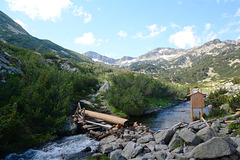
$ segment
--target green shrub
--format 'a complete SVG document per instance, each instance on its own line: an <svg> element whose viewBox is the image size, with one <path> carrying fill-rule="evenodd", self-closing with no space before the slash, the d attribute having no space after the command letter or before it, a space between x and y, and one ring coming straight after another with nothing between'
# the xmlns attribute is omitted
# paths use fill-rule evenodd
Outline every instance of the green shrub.
<svg viewBox="0 0 240 160"><path fill-rule="evenodd" d="M240 77L234 77L232 81L233 84L240 84Z"/></svg>
<svg viewBox="0 0 240 160"><path fill-rule="evenodd" d="M226 89L218 89L220 90L215 90L215 91L210 93L208 97L205 101L206 106L207 105L211 105L216 108L222 105L223 104L227 103L229 98L227 97L229 96L223 95L228 92Z"/></svg>
<svg viewBox="0 0 240 160"><path fill-rule="evenodd" d="M229 106L231 109L235 111L237 107L238 109L240 106L240 94L237 95L232 97L231 98L229 101Z"/></svg>
<svg viewBox="0 0 240 160"><path fill-rule="evenodd" d="M105 155L99 155L95 156L92 156L87 158L87 160L110 160L110 158L109 158Z"/></svg>
<svg viewBox="0 0 240 160"><path fill-rule="evenodd" d="M177 95L181 95L178 89L181 87L175 86L170 86L155 79L147 75L140 74L136 75L130 72L122 73L116 75L111 75L109 78L112 83L112 87L105 93L105 97L111 105L118 109L122 110L125 113L130 116L137 116L142 115L146 111L153 107L159 106L163 104L163 101L169 102L171 99L173 102ZM156 106L153 106L153 99ZM181 91L186 91L181 88L183 90Z"/></svg>
<svg viewBox="0 0 240 160"><path fill-rule="evenodd" d="M207 119L209 119L219 117L219 118L225 115L226 115L226 111L222 109L218 108L212 108L210 111L208 116L207 117L204 113L203 117Z"/></svg>
<svg viewBox="0 0 240 160"><path fill-rule="evenodd" d="M88 73L78 71L72 72L60 69L58 66L54 65L48 67L41 62L45 59L41 56L31 51L10 46L6 44L6 50L20 59L23 65L22 69L25 74L25 77L20 77L17 75L8 75L8 80L6 83L0 82L0 150L1 156L14 152L18 152L31 147L35 147L44 143L60 135L64 134L63 127L68 117L72 114L76 108L71 108L72 104L76 104L79 99L89 93L90 91L98 82L97 78L95 76Z"/></svg>

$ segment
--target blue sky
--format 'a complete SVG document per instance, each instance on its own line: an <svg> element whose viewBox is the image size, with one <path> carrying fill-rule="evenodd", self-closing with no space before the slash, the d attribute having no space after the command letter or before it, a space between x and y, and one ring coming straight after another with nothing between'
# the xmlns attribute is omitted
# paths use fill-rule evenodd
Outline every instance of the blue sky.
<svg viewBox="0 0 240 160"><path fill-rule="evenodd" d="M66 48L82 53L89 51L94 51L113 58L120 58L124 56L128 56L137 57L155 48L161 47L182 48L190 48L199 45L216 38L223 40L236 40L240 38L240 0L0 0L0 9L9 16L24 27L30 34L38 38L50 40Z"/></svg>

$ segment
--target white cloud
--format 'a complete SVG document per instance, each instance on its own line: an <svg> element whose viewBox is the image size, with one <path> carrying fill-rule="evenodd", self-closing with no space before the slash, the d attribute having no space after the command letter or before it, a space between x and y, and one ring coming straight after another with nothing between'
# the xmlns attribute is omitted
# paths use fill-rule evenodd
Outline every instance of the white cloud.
<svg viewBox="0 0 240 160"><path fill-rule="evenodd" d="M132 37L134 38L143 38L142 32L137 32L135 36Z"/></svg>
<svg viewBox="0 0 240 160"><path fill-rule="evenodd" d="M160 30L157 26L157 24L152 24L154 25L146 26L147 29L148 27L148 29L151 33L148 35L144 36L143 37L142 32L141 32L136 33L136 35L132 37L135 38L144 38L144 39L156 37L158 35L162 32L166 31L167 28L163 26L160 27Z"/></svg>
<svg viewBox="0 0 240 160"><path fill-rule="evenodd" d="M108 43L109 41L109 39L104 40L102 39L98 39L97 42L97 46L99 46L105 43Z"/></svg>
<svg viewBox="0 0 240 160"><path fill-rule="evenodd" d="M211 28L211 24L210 23L206 23L205 25L205 29L208 30Z"/></svg>
<svg viewBox="0 0 240 160"><path fill-rule="evenodd" d="M152 24L154 25L146 26L151 32L148 36L145 37L148 38L152 38L156 36L162 32L166 31L166 27L161 26L160 30L157 26L157 24Z"/></svg>
<svg viewBox="0 0 240 160"><path fill-rule="evenodd" d="M84 16L84 23L89 23L92 19L92 15L89 13L83 10L83 6L80 6L78 9L75 5L74 8L73 12L74 16L80 16L78 17Z"/></svg>
<svg viewBox="0 0 240 160"><path fill-rule="evenodd" d="M229 28L226 28L221 30L217 33L219 34L222 34L228 32L229 30Z"/></svg>
<svg viewBox="0 0 240 160"><path fill-rule="evenodd" d="M75 38L75 43L77 44L90 45L94 43L96 39L96 37L95 39L92 32L87 32L89 33L84 33L82 37L79 37Z"/></svg>
<svg viewBox="0 0 240 160"><path fill-rule="evenodd" d="M87 23L91 21L92 17L93 16L89 13L85 12L84 15L84 23Z"/></svg>
<svg viewBox="0 0 240 160"><path fill-rule="evenodd" d="M18 19L14 19L15 22L22 26L22 29L23 27L26 31L26 24L22 22L22 21Z"/></svg>
<svg viewBox="0 0 240 160"><path fill-rule="evenodd" d="M234 16L240 16L240 8L238 8L238 9Z"/></svg>
<svg viewBox="0 0 240 160"><path fill-rule="evenodd" d="M187 26L183 28L184 29L174 34L169 37L169 41L170 43L174 43L177 47L181 48L185 48L187 46L192 47L196 46L199 42L200 41L199 37L195 36L193 30L192 32L193 26Z"/></svg>
<svg viewBox="0 0 240 160"><path fill-rule="evenodd" d="M178 25L174 23L170 23L170 26L173 28L177 28L181 29L182 28Z"/></svg>
<svg viewBox="0 0 240 160"><path fill-rule="evenodd" d="M127 37L127 33L121 30L118 32L118 35L121 37Z"/></svg>
<svg viewBox="0 0 240 160"><path fill-rule="evenodd" d="M55 21L61 17L61 14L63 10L64 9L72 6L72 2L69 0L5 0L8 2L9 8L13 11L18 11L23 12L27 15L33 20L37 18L38 19Z"/></svg>
<svg viewBox="0 0 240 160"><path fill-rule="evenodd" d="M216 39L217 36L218 35L213 32L210 32L205 38L205 42L206 42Z"/></svg>

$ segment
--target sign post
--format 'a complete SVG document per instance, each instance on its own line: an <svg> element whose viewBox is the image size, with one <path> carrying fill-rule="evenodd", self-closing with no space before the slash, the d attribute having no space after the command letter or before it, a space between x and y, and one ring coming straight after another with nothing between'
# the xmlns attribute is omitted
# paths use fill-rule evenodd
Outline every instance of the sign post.
<svg viewBox="0 0 240 160"><path fill-rule="evenodd" d="M193 123L193 109L199 109L201 110L200 113L201 111L200 116L200 120L202 121L203 112L204 102L204 96L205 96L207 95L202 93L202 89L198 89L200 90L198 91L194 93L193 94L193 89L190 89L191 105L191 120Z"/></svg>

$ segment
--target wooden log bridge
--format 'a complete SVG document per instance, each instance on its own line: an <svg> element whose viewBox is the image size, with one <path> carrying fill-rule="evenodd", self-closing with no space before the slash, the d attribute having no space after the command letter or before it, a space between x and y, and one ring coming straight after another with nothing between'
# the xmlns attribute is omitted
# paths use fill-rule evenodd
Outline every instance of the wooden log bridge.
<svg viewBox="0 0 240 160"><path fill-rule="evenodd" d="M129 121L126 119L110 115L96 112L87 110L85 108L81 108L80 102L79 104L78 102L78 106L73 116L75 124L76 123L81 123L84 129L86 129L90 132L88 133L98 136L94 139L99 140L103 138L112 133L113 130L118 129L122 127L125 127L129 125ZM107 130L98 135L97 132L92 131L95 129L101 129L99 128L104 128ZM113 126L109 124L106 124L104 121L114 124Z"/></svg>
<svg viewBox="0 0 240 160"><path fill-rule="evenodd" d="M129 121L126 119L110 115L96 112L87 110L86 111L84 107L82 110L80 103L78 103L78 106L76 110L74 115L73 116L74 118L74 122L82 123L84 122L88 122L88 120L86 120L86 117L90 117L101 120L111 123L115 124L119 124L123 126L125 126L129 125Z"/></svg>

